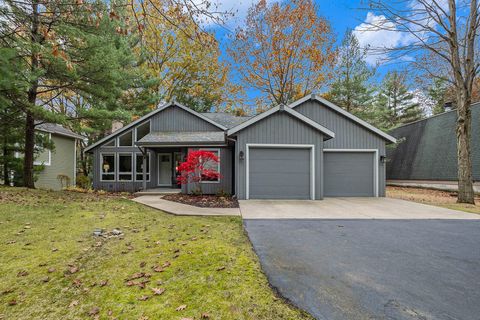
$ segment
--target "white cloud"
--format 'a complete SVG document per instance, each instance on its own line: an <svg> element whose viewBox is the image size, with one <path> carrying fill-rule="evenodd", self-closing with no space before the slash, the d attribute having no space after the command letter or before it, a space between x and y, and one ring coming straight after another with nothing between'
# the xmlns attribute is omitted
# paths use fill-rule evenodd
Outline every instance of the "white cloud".
<svg viewBox="0 0 480 320"><path fill-rule="evenodd" d="M414 40L413 36L407 33L399 32L396 26L393 22L389 21L382 15L376 15L372 12L368 12L365 21L354 28L353 32L362 47L367 49L367 56L366 60L368 64L373 65L380 63L388 58L388 55L382 50L394 48L412 43Z"/></svg>

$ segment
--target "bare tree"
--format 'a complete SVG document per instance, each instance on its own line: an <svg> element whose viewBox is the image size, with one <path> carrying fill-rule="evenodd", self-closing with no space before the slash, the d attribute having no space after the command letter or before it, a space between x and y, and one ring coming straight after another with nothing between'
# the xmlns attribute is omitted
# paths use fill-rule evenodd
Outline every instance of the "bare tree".
<svg viewBox="0 0 480 320"><path fill-rule="evenodd" d="M370 1L369 11L374 11L379 19L367 25L362 31L376 31L380 30L403 33L404 37L401 46L393 48L371 48L372 50L389 54L390 59L410 57L413 53L428 54L443 62L448 69L447 76L425 63L420 66L421 61L425 62L425 59L412 61L415 65L421 67L433 78L441 78L451 82L455 92L457 112L457 123L456 127L457 145L458 179L458 203L474 203L474 197L471 158L471 113L472 91L475 78L478 74L480 65L477 58L477 39L480 21L478 4L478 0L401 0L393 2L379 1Z"/></svg>

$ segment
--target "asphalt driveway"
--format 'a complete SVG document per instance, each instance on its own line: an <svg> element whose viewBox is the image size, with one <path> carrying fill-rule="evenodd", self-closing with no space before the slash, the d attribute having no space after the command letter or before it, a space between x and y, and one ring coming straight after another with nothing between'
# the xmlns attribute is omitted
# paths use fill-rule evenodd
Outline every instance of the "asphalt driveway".
<svg viewBox="0 0 480 320"><path fill-rule="evenodd" d="M355 220L289 219L245 219L244 224L262 265L272 285L295 304L309 312L318 319L459 319L471 320L480 319L480 220L377 220L359 219Z"/></svg>

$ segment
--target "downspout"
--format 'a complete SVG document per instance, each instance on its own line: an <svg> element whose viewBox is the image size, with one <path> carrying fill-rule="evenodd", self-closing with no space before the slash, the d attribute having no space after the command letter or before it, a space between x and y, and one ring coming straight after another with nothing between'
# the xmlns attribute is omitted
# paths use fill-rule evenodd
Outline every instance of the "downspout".
<svg viewBox="0 0 480 320"><path fill-rule="evenodd" d="M142 154L142 190L145 191L146 191L147 187L146 172L147 159L147 155L146 148L143 148L139 146L137 146L140 151Z"/></svg>

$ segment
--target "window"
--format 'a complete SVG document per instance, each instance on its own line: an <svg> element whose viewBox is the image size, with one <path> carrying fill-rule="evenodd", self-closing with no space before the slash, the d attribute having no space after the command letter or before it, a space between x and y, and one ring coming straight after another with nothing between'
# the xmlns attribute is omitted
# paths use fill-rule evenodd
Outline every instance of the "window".
<svg viewBox="0 0 480 320"><path fill-rule="evenodd" d="M138 141L150 133L150 121L148 121L140 125L136 128L136 141Z"/></svg>
<svg viewBox="0 0 480 320"><path fill-rule="evenodd" d="M102 152L101 157L101 181L114 181L115 179L115 154L103 154Z"/></svg>
<svg viewBox="0 0 480 320"><path fill-rule="evenodd" d="M34 155L35 159L34 161L34 165L40 165L51 166L51 152L52 147L51 133L41 132L36 132L35 137Z"/></svg>
<svg viewBox="0 0 480 320"><path fill-rule="evenodd" d="M220 160L221 162L220 155L220 149L202 149L200 150L207 151L212 153L217 157L219 161L218 162L210 161L209 161L204 164L204 168L208 170L214 171L220 173ZM210 177L206 177L202 175L201 179L203 184L204 183L218 183L220 179L219 177L212 178Z"/></svg>
<svg viewBox="0 0 480 320"><path fill-rule="evenodd" d="M132 161L133 161L131 153L119 153L118 156L118 181L131 181L132 179L132 172L133 166Z"/></svg>
<svg viewBox="0 0 480 320"><path fill-rule="evenodd" d="M103 147L115 147L115 139L113 139L103 145Z"/></svg>
<svg viewBox="0 0 480 320"><path fill-rule="evenodd" d="M133 146L133 138L132 131L128 131L128 132L122 135L118 138L118 146Z"/></svg>
<svg viewBox="0 0 480 320"><path fill-rule="evenodd" d="M136 153L136 165L135 163L136 168L135 172L136 174L136 178L135 176L136 181L143 181L143 157L142 153ZM150 181L150 153L147 153L146 162L146 175L147 181Z"/></svg>

